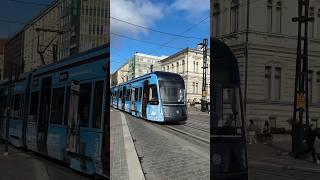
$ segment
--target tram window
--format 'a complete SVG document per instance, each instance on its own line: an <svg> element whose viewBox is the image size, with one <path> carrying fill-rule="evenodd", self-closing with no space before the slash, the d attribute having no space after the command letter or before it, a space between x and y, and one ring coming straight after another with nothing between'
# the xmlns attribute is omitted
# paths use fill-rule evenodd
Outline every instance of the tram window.
<svg viewBox="0 0 320 180"><path fill-rule="evenodd" d="M52 103L51 108L51 123L54 124L62 124L63 115L63 111L64 97L65 89L64 87L62 88L57 88L53 89Z"/></svg>
<svg viewBox="0 0 320 180"><path fill-rule="evenodd" d="M138 101L139 93L139 89L137 88L136 87L134 93L135 91L135 99L133 100Z"/></svg>
<svg viewBox="0 0 320 180"><path fill-rule="evenodd" d="M91 98L91 88L92 84L90 83L86 83L88 84L84 84L80 85L80 89L79 102L78 111L80 115L80 126L84 127L88 127L89 123L90 106Z"/></svg>
<svg viewBox="0 0 320 180"><path fill-rule="evenodd" d="M39 92L32 92L31 96L30 111L30 115L33 116L37 116L38 112L39 102Z"/></svg>
<svg viewBox="0 0 320 180"><path fill-rule="evenodd" d="M239 91L236 90L238 89L230 88L224 88L223 90L217 91L218 94L216 102L216 112L217 122L216 126L221 127L240 127L242 126L241 121L241 116L240 111L241 113L240 100Z"/></svg>
<svg viewBox="0 0 320 180"><path fill-rule="evenodd" d="M154 105L158 105L159 104L158 97L157 86L155 85L150 85L149 88L149 103Z"/></svg>
<svg viewBox="0 0 320 180"><path fill-rule="evenodd" d="M101 126L101 121L102 109L103 91L103 81L100 81L95 83L94 98L93 110L93 114L92 127L95 128L100 128Z"/></svg>
<svg viewBox="0 0 320 180"><path fill-rule="evenodd" d="M21 108L20 107L21 95L15 95L14 98L14 110L17 111Z"/></svg>
<svg viewBox="0 0 320 180"><path fill-rule="evenodd" d="M70 94L70 86L68 86L66 92L65 108L64 121L64 125L67 125L68 123L68 118L69 108Z"/></svg>
<svg viewBox="0 0 320 180"><path fill-rule="evenodd" d="M137 101L141 102L142 96L142 87L140 87L139 90L139 100Z"/></svg>

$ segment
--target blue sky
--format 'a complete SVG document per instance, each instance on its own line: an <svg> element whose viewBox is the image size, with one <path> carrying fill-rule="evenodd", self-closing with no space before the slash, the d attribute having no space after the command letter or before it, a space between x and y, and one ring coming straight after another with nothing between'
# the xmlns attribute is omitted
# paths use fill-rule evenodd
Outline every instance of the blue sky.
<svg viewBox="0 0 320 180"><path fill-rule="evenodd" d="M29 5L26 3L20 3L9 0L0 0L0 5L1 3L0 10L0 38L8 38L23 27L23 24L16 22L27 22L29 21L38 14L41 10L45 8L44 6L31 4ZM52 0L25 0L23 1L45 4L49 4L54 1ZM5 22L3 22L8 20L12 22L11 23Z"/></svg>
<svg viewBox="0 0 320 180"><path fill-rule="evenodd" d="M127 0L111 0L111 16L131 23L136 24L153 29L169 33L180 34L192 26L194 27L182 35L195 37L197 38L188 38L180 37L166 45L178 48L184 48L189 47L194 48L204 38L209 38L210 26L209 0ZM120 35L161 45L176 37L172 36L166 35L130 25L111 18L111 72L113 72L126 62L136 52L137 52L159 56L164 55L171 55L179 51L179 49L158 46L141 42L118 36Z"/></svg>

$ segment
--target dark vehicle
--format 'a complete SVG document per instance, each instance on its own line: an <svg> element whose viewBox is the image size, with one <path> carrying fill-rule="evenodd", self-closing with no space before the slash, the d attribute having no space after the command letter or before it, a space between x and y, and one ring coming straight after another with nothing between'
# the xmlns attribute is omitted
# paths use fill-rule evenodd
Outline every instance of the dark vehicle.
<svg viewBox="0 0 320 180"><path fill-rule="evenodd" d="M241 180L248 179L247 149L246 146L245 123L240 84L240 78L238 64L237 60L229 48L222 42L216 39L211 39L211 73L213 76L210 83L214 86L211 89L211 95L210 100L211 104L210 125L210 142L211 150L210 154L211 160L210 167L211 165L211 179L217 180L222 179L226 179Z"/></svg>

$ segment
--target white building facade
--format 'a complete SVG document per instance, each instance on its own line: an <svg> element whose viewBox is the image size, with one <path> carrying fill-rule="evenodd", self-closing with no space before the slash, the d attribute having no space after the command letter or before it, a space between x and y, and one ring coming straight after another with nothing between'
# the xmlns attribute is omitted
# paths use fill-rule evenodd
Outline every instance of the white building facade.
<svg viewBox="0 0 320 180"><path fill-rule="evenodd" d="M291 19L297 16L298 6L297 1L287 0L269 0L251 1L250 6L248 37L248 43L246 43L247 23L247 7L248 0L226 0L220 1L214 0L214 6L211 12L213 16L213 20L212 33L231 47L239 61L242 89L245 94L245 74L247 73L247 102L246 117L247 121L252 119L261 127L265 121L269 121L272 128L283 128L290 130L290 125L287 121L293 116L294 84L295 78L295 69L297 46L297 34L298 24L291 21ZM314 17L315 21L309 24L309 77L310 120L320 128L320 0L310 0L310 16ZM245 48L247 44L248 50L248 57L247 62L245 57L246 53Z"/></svg>
<svg viewBox="0 0 320 180"><path fill-rule="evenodd" d="M186 95L187 102L191 102L194 101L199 102L202 97L202 88L203 68L202 70L203 64L203 51L201 50L187 48L180 51L175 54L164 59L160 61L161 63L161 70L165 72L171 72L176 73L181 75L185 81ZM208 98L210 94L210 60L209 62L210 56L207 57L208 62L207 77L207 87L206 87L208 94L207 93Z"/></svg>

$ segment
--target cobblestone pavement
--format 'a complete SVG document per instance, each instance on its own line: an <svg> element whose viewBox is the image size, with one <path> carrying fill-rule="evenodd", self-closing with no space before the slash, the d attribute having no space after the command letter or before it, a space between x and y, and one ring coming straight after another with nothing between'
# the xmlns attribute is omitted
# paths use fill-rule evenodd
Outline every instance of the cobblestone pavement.
<svg viewBox="0 0 320 180"><path fill-rule="evenodd" d="M209 179L210 174L209 158L209 146L196 144L180 137L169 131L165 130L167 128L160 128L161 125L156 124L145 121L126 114L127 123L129 127L132 137L135 143L135 147L137 151L146 179L150 179L154 180L161 179L201 179L205 180Z"/></svg>
<svg viewBox="0 0 320 180"><path fill-rule="evenodd" d="M267 145L261 144L257 144L255 145L248 145L248 152L249 174L249 179L252 180L270 179L279 180L300 179L301 180L307 179L314 180L319 179L320 175L320 167L311 162L312 161L298 160L294 159L288 155L283 155L279 154L277 150Z"/></svg>
<svg viewBox="0 0 320 180"><path fill-rule="evenodd" d="M210 134L210 124L209 126L210 119L209 115L199 115L189 114L188 116L188 120L183 124L174 124L166 125L180 130L182 130L181 131L189 133L193 135L201 138L207 140L205 141L209 142Z"/></svg>
<svg viewBox="0 0 320 180"><path fill-rule="evenodd" d="M124 180L128 179L128 168L126 159L126 155L125 151L123 133L122 122L120 118L120 111L112 109L111 108L110 119L110 127L111 125L110 132L110 142L111 142L110 146L111 150L110 154L111 164L111 179L114 180Z"/></svg>

